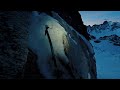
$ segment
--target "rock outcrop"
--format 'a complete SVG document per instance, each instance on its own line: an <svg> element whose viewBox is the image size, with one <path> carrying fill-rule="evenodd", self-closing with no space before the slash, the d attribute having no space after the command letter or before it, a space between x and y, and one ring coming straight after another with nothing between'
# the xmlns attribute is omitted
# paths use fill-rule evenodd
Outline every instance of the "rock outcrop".
<svg viewBox="0 0 120 90"><path fill-rule="evenodd" d="M24 72L23 73L24 75L22 79L44 79L44 77L43 77L41 73L40 75L40 73L37 66L37 61L36 63L37 59L37 55L34 53L29 49L28 50L27 61L24 66Z"/></svg>
<svg viewBox="0 0 120 90"><path fill-rule="evenodd" d="M18 78L18 79L22 77L23 69L23 67L27 60L27 56L28 52L27 45L28 34L27 30L29 29L30 21L29 21L31 17L29 13L30 12L26 12L10 11L3 11L5 12L0 12L0 79L5 79L3 78L7 79Z"/></svg>
<svg viewBox="0 0 120 90"><path fill-rule="evenodd" d="M85 29L86 27L83 25L82 20L77 11L73 12L63 11L59 10L59 11L54 10L56 11L46 12L40 12L34 11L30 12L24 11L10 11L0 12L0 49L0 79L82 79L94 79L97 77L96 68L96 64L94 56L94 52L91 45L87 39L89 39L89 37ZM46 30L46 26L48 27ZM70 17L65 17L68 16Z"/></svg>

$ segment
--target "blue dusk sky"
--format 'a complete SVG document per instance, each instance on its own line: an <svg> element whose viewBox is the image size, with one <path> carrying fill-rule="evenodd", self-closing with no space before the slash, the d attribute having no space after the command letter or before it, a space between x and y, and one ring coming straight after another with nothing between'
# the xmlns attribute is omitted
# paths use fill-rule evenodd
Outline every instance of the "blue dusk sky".
<svg viewBox="0 0 120 90"><path fill-rule="evenodd" d="M108 21L119 22L120 22L120 11L80 11L79 14L80 12L83 21L85 25L91 25L104 23L102 22L106 20Z"/></svg>

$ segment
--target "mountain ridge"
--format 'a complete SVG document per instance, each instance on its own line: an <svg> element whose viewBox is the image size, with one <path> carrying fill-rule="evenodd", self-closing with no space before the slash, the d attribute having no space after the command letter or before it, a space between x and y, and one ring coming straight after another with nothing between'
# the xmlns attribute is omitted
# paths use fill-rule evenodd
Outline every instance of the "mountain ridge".
<svg viewBox="0 0 120 90"><path fill-rule="evenodd" d="M92 30L96 29L96 30L100 29L98 30L104 30L108 29L113 30L120 28L120 22L109 21L105 21L101 24L95 24L91 26L89 25L87 25L87 28Z"/></svg>
<svg viewBox="0 0 120 90"><path fill-rule="evenodd" d="M120 77L120 68L119 70L120 63L119 65L120 56L119 51L120 53L120 22L106 21L102 22L104 23L98 25L96 24L92 26L87 26L87 30L90 35L91 40L90 41L94 49L95 53L96 62L97 68L97 78L100 79L119 79Z"/></svg>

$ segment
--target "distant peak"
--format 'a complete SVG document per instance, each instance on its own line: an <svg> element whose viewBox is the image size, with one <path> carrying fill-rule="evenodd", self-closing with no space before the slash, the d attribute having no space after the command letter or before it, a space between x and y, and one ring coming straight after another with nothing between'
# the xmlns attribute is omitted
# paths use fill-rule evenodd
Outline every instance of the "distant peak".
<svg viewBox="0 0 120 90"><path fill-rule="evenodd" d="M112 24L114 22L110 21L104 21L103 24Z"/></svg>
<svg viewBox="0 0 120 90"><path fill-rule="evenodd" d="M104 21L103 24L109 23L108 22L108 21Z"/></svg>

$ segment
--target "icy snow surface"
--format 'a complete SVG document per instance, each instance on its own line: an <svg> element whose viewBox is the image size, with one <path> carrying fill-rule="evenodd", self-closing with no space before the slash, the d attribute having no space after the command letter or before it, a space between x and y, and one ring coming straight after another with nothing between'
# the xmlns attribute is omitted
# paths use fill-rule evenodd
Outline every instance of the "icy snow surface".
<svg viewBox="0 0 120 90"><path fill-rule="evenodd" d="M96 61L97 67L97 75L98 79L120 79L120 46L116 46L112 44L114 43L110 43L110 41L108 40L101 40L101 42L99 43L95 43L94 40L92 40L90 41L94 48ZM117 29L113 31L112 31L108 29L104 30L99 30L102 32L97 32L93 31L89 34L93 35L99 39L99 37L108 36L115 34L119 36L120 38L120 28Z"/></svg>

